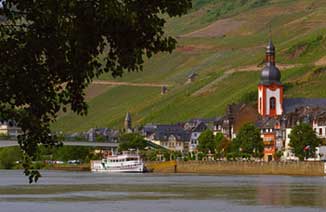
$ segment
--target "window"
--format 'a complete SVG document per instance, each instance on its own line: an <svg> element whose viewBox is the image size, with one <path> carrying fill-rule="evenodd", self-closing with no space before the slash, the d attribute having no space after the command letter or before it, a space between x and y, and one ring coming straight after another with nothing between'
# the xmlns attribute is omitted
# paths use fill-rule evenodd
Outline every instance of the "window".
<svg viewBox="0 0 326 212"><path fill-rule="evenodd" d="M275 110L276 106L276 101L275 97L271 97L273 98L270 98L270 108L271 110Z"/></svg>
<svg viewBox="0 0 326 212"><path fill-rule="evenodd" d="M319 128L319 135L322 135L322 130L323 132L322 128Z"/></svg>
<svg viewBox="0 0 326 212"><path fill-rule="evenodd" d="M259 109L261 113L262 111L262 98L260 96L259 103L259 108L261 109Z"/></svg>

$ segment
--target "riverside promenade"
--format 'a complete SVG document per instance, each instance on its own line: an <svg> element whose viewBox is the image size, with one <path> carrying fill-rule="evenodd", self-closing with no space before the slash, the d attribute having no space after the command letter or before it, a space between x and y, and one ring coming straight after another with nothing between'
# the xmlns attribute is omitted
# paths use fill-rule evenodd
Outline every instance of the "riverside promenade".
<svg viewBox="0 0 326 212"><path fill-rule="evenodd" d="M305 176L326 176L326 166L324 162L262 162L240 161L168 161L166 162L146 162L147 169L153 172L160 173L187 173L200 174L223 175L282 175Z"/></svg>

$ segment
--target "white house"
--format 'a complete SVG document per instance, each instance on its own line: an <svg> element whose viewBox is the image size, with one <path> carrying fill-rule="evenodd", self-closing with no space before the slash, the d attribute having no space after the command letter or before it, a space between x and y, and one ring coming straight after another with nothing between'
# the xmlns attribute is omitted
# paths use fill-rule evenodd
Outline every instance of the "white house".
<svg viewBox="0 0 326 212"><path fill-rule="evenodd" d="M4 121L0 120L0 135L12 137L17 137L21 132L21 128L17 127L16 123L13 121Z"/></svg>

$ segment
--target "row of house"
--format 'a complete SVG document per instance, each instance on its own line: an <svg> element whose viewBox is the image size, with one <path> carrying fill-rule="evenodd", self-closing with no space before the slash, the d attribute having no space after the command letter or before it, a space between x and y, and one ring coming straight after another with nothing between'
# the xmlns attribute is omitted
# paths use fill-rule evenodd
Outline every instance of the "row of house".
<svg viewBox="0 0 326 212"><path fill-rule="evenodd" d="M107 142L116 143L119 141L119 137L121 133L119 130L108 128L92 128L85 132L78 132L68 135L65 136L65 139L68 140L76 141L77 140L93 142Z"/></svg>
<svg viewBox="0 0 326 212"><path fill-rule="evenodd" d="M148 140L156 144L164 147L170 150L174 151L191 152L196 150L198 143L198 139L201 133L207 129L214 125L215 119L192 119L187 122L183 123L173 124L169 125L163 124L146 124L141 130L141 134Z"/></svg>

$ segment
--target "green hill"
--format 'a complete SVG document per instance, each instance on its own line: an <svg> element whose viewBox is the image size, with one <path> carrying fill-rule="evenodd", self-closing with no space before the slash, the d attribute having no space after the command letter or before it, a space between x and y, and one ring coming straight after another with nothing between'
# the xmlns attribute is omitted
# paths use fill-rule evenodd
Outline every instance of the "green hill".
<svg viewBox="0 0 326 212"><path fill-rule="evenodd" d="M178 40L177 49L171 54L158 54L146 62L143 72L133 73L125 73L122 78L114 79L108 74L102 76L100 80L140 83L166 84L170 87L167 95L160 95L160 87L120 86L116 85L106 86L92 86L88 89L89 99L89 113L87 117L79 117L69 113L60 116L58 122L53 125L53 129L68 132L87 130L92 127L121 127L125 113L130 110L134 123L139 125L149 122L171 123L185 120L196 117L214 117L224 113L226 105L233 102L246 101L254 101L261 67L264 56L264 47L267 43L270 36L270 26L272 26L272 37L277 49L277 62L282 74L282 80L286 87L285 93L286 97L326 97L326 52L326 1L313 0L194 0L192 10L184 17L168 20L166 30L168 34L176 36ZM197 73L198 77L191 83L186 83L187 76L192 73Z"/></svg>

